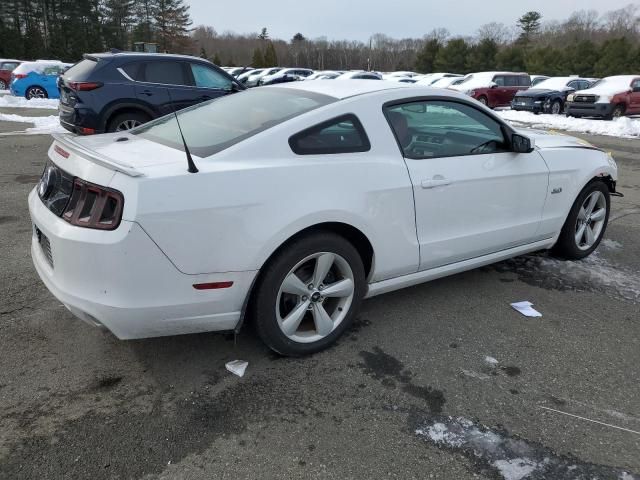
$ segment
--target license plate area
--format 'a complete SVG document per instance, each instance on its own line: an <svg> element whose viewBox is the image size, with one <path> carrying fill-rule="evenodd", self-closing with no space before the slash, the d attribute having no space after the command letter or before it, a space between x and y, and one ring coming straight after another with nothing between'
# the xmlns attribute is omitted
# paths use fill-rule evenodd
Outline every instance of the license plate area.
<svg viewBox="0 0 640 480"><path fill-rule="evenodd" d="M50 242L48 238L38 227L34 225L34 229L37 240L44 255L47 261L51 268L55 268L54 267L52 252Z"/></svg>

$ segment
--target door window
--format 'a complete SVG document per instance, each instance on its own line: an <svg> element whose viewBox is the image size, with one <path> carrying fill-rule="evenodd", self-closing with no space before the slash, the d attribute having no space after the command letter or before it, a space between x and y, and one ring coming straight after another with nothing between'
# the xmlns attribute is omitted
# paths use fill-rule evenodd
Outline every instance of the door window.
<svg viewBox="0 0 640 480"><path fill-rule="evenodd" d="M505 86L505 77L503 76L496 76L493 81L499 86Z"/></svg>
<svg viewBox="0 0 640 480"><path fill-rule="evenodd" d="M634 92L640 92L640 79L636 80L632 83L631 88L632 88Z"/></svg>
<svg viewBox="0 0 640 480"><path fill-rule="evenodd" d="M508 146L503 133L501 124L483 112L463 103L433 100L409 103L385 108L385 114L402 150L405 157L413 159L487 154L508 151Z"/></svg>
<svg viewBox="0 0 640 480"><path fill-rule="evenodd" d="M518 81L517 85L520 86L528 87L531 86L531 82L530 77L526 76L520 76L516 77Z"/></svg>
<svg viewBox="0 0 640 480"><path fill-rule="evenodd" d="M19 64L20 63L12 62L5 62L0 64L0 70L4 70L13 71Z"/></svg>
<svg viewBox="0 0 640 480"><path fill-rule="evenodd" d="M186 73L182 62L164 61L158 62L149 62L145 63L144 76L144 81L151 83L170 85L190 85L190 83L187 79Z"/></svg>
<svg viewBox="0 0 640 480"><path fill-rule="evenodd" d="M138 63L129 63L121 67L124 72L132 79L136 81L144 80L141 78L142 68L139 67L142 66Z"/></svg>
<svg viewBox="0 0 640 480"><path fill-rule="evenodd" d="M356 116L352 114L348 114L322 123L318 125L305 130L293 136L289 140L290 146L295 153L299 155L328 154L363 152L370 150L370 143L363 127L361 123Z"/></svg>
<svg viewBox="0 0 640 480"><path fill-rule="evenodd" d="M231 80L215 70L204 65L191 63L190 65L196 86L201 88L222 89L230 88L231 84Z"/></svg>

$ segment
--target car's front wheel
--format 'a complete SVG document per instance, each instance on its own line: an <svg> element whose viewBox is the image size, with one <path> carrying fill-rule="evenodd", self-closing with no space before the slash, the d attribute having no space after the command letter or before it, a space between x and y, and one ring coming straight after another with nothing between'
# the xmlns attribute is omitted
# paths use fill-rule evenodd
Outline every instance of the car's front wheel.
<svg viewBox="0 0 640 480"><path fill-rule="evenodd" d="M37 86L32 86L27 89L25 93L25 97L29 100L34 99L44 99L48 98L48 95L45 89L41 87Z"/></svg>
<svg viewBox="0 0 640 480"><path fill-rule="evenodd" d="M574 203L556 244L553 249L553 253L564 258L574 260L581 259L591 254L598 246L606 230L610 211L610 196L608 187L604 182L597 180L587 184Z"/></svg>
<svg viewBox="0 0 640 480"><path fill-rule="evenodd" d="M263 341L273 350L283 355L298 356L314 353L327 348L347 329L357 312L365 292L366 284L363 262L358 252L351 243L339 235L329 232L321 232L299 238L281 249L265 268L258 284L254 307L257 332Z"/></svg>
<svg viewBox="0 0 640 480"><path fill-rule="evenodd" d="M559 100L557 100L552 103L551 108L550 110L552 114L557 115L558 115L563 112L561 111L563 110L561 101Z"/></svg>

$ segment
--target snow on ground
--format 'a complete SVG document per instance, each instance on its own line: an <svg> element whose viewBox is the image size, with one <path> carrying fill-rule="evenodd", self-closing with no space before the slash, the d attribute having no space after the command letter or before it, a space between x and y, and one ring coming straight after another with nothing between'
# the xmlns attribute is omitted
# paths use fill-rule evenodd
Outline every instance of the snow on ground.
<svg viewBox="0 0 640 480"><path fill-rule="evenodd" d="M23 97L17 97L9 95L0 96L0 107L5 108L27 108L48 109L52 109L54 110L58 108L58 99L34 99L28 100ZM0 91L1 94L4 91Z"/></svg>
<svg viewBox="0 0 640 480"><path fill-rule="evenodd" d="M515 124L523 124L537 128L554 129L600 135L604 135L620 137L635 138L640 137L640 119L625 117L610 121L597 119L592 119L565 117L564 115L552 115L546 114L536 115L530 112L517 111L511 110L497 110L496 113L508 121Z"/></svg>
<svg viewBox="0 0 640 480"><path fill-rule="evenodd" d="M583 463L571 457L564 457L556 454L551 450L545 447L508 434L504 430L491 429L461 417L435 417L425 421L415 431L416 435L439 447L462 453L475 464L491 468L505 480L537 480L547 478L564 478L573 480L586 479L638 480L638 477L628 472L607 466Z"/></svg>
<svg viewBox="0 0 640 480"><path fill-rule="evenodd" d="M61 126L57 115L42 117L28 117L12 114L0 114L0 121L28 123L34 124L34 126L27 128L19 133L34 134L48 134L66 131Z"/></svg>

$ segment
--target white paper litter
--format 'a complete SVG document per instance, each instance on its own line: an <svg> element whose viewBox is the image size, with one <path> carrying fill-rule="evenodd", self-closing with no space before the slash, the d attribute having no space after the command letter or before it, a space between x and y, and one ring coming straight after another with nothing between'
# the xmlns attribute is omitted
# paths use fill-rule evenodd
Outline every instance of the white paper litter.
<svg viewBox="0 0 640 480"><path fill-rule="evenodd" d="M229 362L225 364L226 369L230 372L242 378L244 374L248 365L248 362L240 360L235 360Z"/></svg>
<svg viewBox="0 0 640 480"><path fill-rule="evenodd" d="M510 304L513 308L522 314L528 317L542 317L541 313L532 308L532 303L528 301L523 301Z"/></svg>
<svg viewBox="0 0 640 480"><path fill-rule="evenodd" d="M493 357L489 356L486 356L484 360L485 360L485 362L491 365L496 365L500 362L498 360Z"/></svg>

